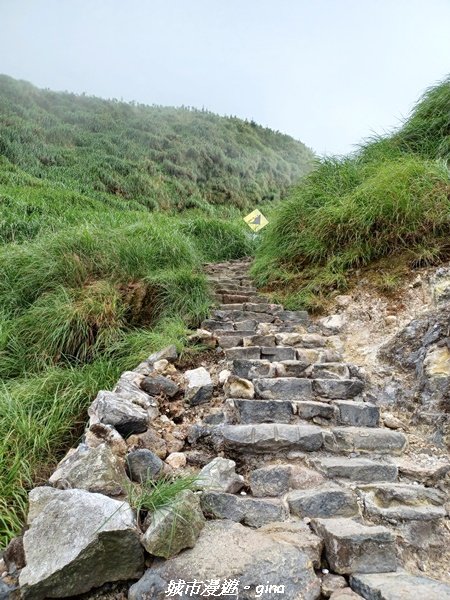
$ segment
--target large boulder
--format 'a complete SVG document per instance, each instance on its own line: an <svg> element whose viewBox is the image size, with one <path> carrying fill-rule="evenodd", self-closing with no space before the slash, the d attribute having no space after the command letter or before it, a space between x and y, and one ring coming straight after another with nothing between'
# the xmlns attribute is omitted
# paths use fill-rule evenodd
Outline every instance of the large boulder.
<svg viewBox="0 0 450 600"><path fill-rule="evenodd" d="M107 582L139 578L143 571L143 553L133 512L127 503L111 499L105 496L77 489L69 490L56 490L52 488L36 488L30 492L30 511L28 519L30 527L24 535L24 546L27 565L21 572L19 580L23 597L35 600L42 600L46 598L62 598L84 593Z"/></svg>
<svg viewBox="0 0 450 600"><path fill-rule="evenodd" d="M119 495L124 491L127 479L123 463L106 444L102 444L95 448L90 448L84 444L80 444L75 450L70 450L66 456L59 464L49 480L55 487L67 487L83 489L91 492L109 495Z"/></svg>
<svg viewBox="0 0 450 600"><path fill-rule="evenodd" d="M255 530L227 520L211 521L206 524L194 548L166 561L156 560L150 569L139 582L131 587L129 598L133 600L162 600L167 598L166 590L176 582L185 582L184 588L180 590L182 594L187 593L189 597L199 600L205 597L205 586L213 580L219 580L219 586L216 590L216 595L221 594L225 583L237 580L228 591L241 600L252 600L258 597L270 597L263 589L268 584L275 586L277 591L284 600L317 600L320 596L320 582L314 572L311 554L311 538L315 538L316 544L315 555L320 556L320 542L310 533L291 529L291 524L274 524ZM186 589L187 582L199 582L197 587ZM303 524L298 525L305 528Z"/></svg>
<svg viewBox="0 0 450 600"><path fill-rule="evenodd" d="M167 558L174 556L184 549L193 547L205 523L204 517L200 507L199 497L190 490L184 490L178 494L173 503L169 506L158 509L147 517L145 524L147 528L142 539L142 544L151 555Z"/></svg>

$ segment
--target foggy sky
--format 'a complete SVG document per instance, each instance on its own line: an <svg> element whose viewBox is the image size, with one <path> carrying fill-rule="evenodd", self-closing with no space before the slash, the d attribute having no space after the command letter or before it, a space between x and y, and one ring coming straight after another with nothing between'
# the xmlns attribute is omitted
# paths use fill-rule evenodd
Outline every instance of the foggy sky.
<svg viewBox="0 0 450 600"><path fill-rule="evenodd" d="M450 0L0 0L0 72L55 90L66 90L153 104L204 107L217 113L248 118L296 137L320 153L346 153L365 137L388 130L406 115L423 90L444 77L450 70Z"/></svg>

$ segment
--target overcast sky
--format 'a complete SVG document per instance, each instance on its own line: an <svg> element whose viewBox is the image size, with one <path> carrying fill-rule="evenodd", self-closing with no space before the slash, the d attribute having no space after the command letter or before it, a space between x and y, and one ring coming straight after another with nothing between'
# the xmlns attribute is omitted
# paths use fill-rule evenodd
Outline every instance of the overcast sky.
<svg viewBox="0 0 450 600"><path fill-rule="evenodd" d="M373 132L382 132L396 125L408 112L422 91L450 72L450 0L0 0L0 72L29 81L38 86L157 104L203 107L218 113L248 118L296 137L320 153L344 153Z"/></svg>

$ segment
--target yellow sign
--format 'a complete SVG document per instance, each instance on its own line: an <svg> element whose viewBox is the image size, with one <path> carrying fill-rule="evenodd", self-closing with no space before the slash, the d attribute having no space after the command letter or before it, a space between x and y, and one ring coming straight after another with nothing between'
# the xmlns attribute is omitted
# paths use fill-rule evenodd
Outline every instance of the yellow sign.
<svg viewBox="0 0 450 600"><path fill-rule="evenodd" d="M268 221L257 208L255 210L245 217L244 216L244 220L253 231L256 232L260 230L268 224Z"/></svg>

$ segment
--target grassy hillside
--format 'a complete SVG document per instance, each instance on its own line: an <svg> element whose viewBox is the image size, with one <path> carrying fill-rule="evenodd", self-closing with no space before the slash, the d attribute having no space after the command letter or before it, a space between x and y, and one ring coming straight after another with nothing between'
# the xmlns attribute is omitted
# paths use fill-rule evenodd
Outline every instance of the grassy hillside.
<svg viewBox="0 0 450 600"><path fill-rule="evenodd" d="M28 83L0 75L0 154L31 175L49 180L91 197L107 199L111 195L125 200L134 208L143 207L181 210L196 207L206 209L212 204L245 207L279 198L290 185L311 169L313 153L301 143L288 136L236 118L224 118L208 112L191 109L141 105L116 101L108 101L93 97L40 90Z"/></svg>
<svg viewBox="0 0 450 600"><path fill-rule="evenodd" d="M260 285L284 292L275 294L289 306L319 309L330 293L347 289L356 269L374 266L380 260L391 271L401 265L406 270L425 264L433 264L450 257L450 182L448 169L450 157L450 79L446 79L423 95L404 125L391 135L373 139L363 144L357 152L349 156L322 160L316 169L297 186L275 212L264 234L254 267L254 273Z"/></svg>
<svg viewBox="0 0 450 600"><path fill-rule="evenodd" d="M76 95L39 90L29 84L0 75L0 381L0 548L21 529L26 512L28 487L45 480L55 463L82 433L87 408L99 389L110 388L123 370L132 368L156 349L175 342L181 351L189 327L195 327L208 312L211 299L201 267L204 262L239 258L253 252L253 241L239 209L280 198L286 188L311 166L312 153L301 143L252 123L193 110L142 106Z"/></svg>

